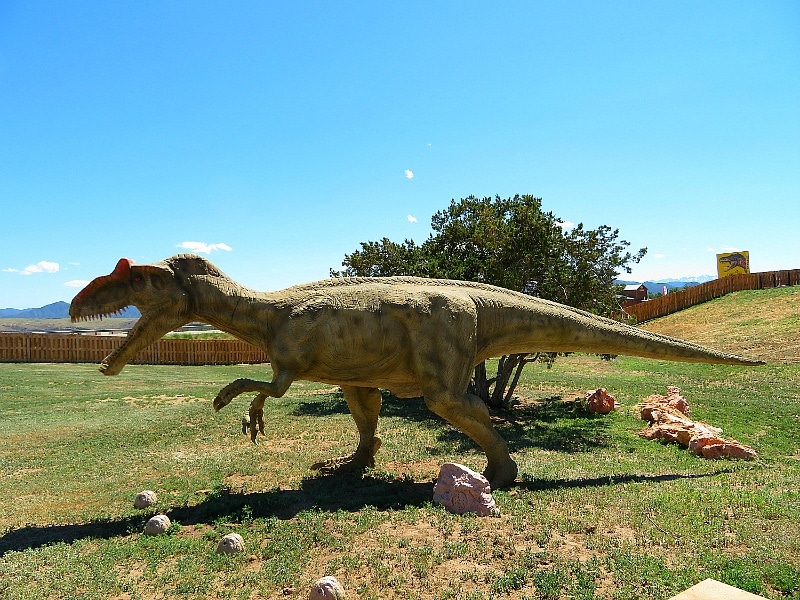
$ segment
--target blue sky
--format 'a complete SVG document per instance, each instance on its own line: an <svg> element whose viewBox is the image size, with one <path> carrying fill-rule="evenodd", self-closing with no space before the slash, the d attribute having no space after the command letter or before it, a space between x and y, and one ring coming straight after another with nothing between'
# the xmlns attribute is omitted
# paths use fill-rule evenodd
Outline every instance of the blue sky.
<svg viewBox="0 0 800 600"><path fill-rule="evenodd" d="M571 223L619 228L622 239L650 250L631 278L641 280L715 273L715 252L749 249L753 271L800 267L800 2L788 1L552 2L49 2L0 0L0 307L31 307L71 298L90 278L110 272L122 255L143 264L194 248L245 285L265 291L324 277L364 240L424 240L430 232L430 217L456 197L529 194L543 198L544 208Z"/></svg>

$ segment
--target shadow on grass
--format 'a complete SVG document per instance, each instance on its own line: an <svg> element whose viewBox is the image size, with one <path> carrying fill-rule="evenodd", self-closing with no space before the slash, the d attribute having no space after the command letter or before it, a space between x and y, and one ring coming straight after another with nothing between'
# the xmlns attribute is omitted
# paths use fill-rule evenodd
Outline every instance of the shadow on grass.
<svg viewBox="0 0 800 600"><path fill-rule="evenodd" d="M492 421L499 434L508 442L510 453L531 449L542 449L569 452L585 452L607 446L609 438L609 417L586 412L579 400L565 400L557 395L530 405L492 412ZM474 442L428 409L422 398L400 399L386 391L382 391L383 400L381 418L398 417L436 431L438 441L442 443L440 454L473 450L477 447ZM349 411L341 391L316 400L301 402L292 414L296 416L315 416L348 415Z"/></svg>
<svg viewBox="0 0 800 600"><path fill-rule="evenodd" d="M432 498L433 483L358 475L337 474L304 479L298 490L274 490L262 492L244 492L222 489L211 492L200 504L172 508L165 513L175 522L186 525L271 517L288 520L305 509L357 511L369 505L383 510L426 505ZM492 420L499 433L507 440L511 453L533 448L570 452L584 452L608 445L609 418L586 413L578 402L551 397L534 404L493 413ZM0 556L10 551L19 551L61 542L69 543L88 538L108 539L141 532L151 513L79 524L37 526L29 525L0 534ZM436 431L440 445L432 454L475 450L475 443L427 409L422 399L399 399L384 391L382 417L396 417L411 421ZM535 491L562 488L576 488L650 481L654 483L709 475L671 475L649 476L625 475L592 479L523 481L515 486ZM350 413L341 393L335 393L310 401L302 401L294 411L295 416L326 416Z"/></svg>
<svg viewBox="0 0 800 600"><path fill-rule="evenodd" d="M412 506L421 507L432 500L433 482L416 482L404 479L386 479L357 474L332 474L304 479L298 490L283 490L277 489L261 492L246 492L220 488L211 492L198 504L171 508L163 511L172 521L181 525L212 524L221 520L237 522L252 519L274 517L280 519L289 519L306 510L318 510L332 512L342 510L356 512L368 506L374 506L380 510L399 509ZM115 519L102 519L82 524L49 525L39 526L30 524L4 532L0 537L0 557L11 551L21 551L58 543L72 543L86 538L107 539L141 533L147 520L155 513L151 511Z"/></svg>
<svg viewBox="0 0 800 600"><path fill-rule="evenodd" d="M405 479L388 479L354 474L336 474L304 479L298 490L273 490L262 492L244 492L221 488L210 492L203 501L195 505L170 508L164 512L175 523L185 526L201 524L212 525L219 522L240 522L252 519L265 518L291 519L303 511L314 510L333 512L341 510L356 512L368 506L383 510L399 510L409 507L422 507L432 501L433 482L416 482ZM147 520L154 513L149 512L115 519L104 519L82 524L50 525L29 525L4 532L0 539L0 557L11 551L23 551L59 543L69 544L84 539L108 539L141 533ZM525 481L515 483L513 488L540 491L564 488L588 488L637 482L657 483L714 476L730 472L728 469L702 474L626 475L592 478Z"/></svg>
<svg viewBox="0 0 800 600"><path fill-rule="evenodd" d="M513 487L517 489L524 489L530 491L548 491L560 489L589 488L632 483L661 483L682 480L691 480L731 473L732 469L721 469L709 473L683 474L639 475L635 474L613 475L593 478L563 479L546 479L526 480L523 473L523 481L514 483Z"/></svg>

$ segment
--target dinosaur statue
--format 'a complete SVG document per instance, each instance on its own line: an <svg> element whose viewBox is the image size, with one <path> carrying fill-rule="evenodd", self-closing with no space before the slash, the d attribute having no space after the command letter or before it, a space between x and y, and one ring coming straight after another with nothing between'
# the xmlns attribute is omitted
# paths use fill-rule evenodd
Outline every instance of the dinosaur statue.
<svg viewBox="0 0 800 600"><path fill-rule="evenodd" d="M192 321L203 321L267 351L274 375L270 382L239 378L222 388L212 403L217 412L241 393L258 392L249 407L249 428L252 441L263 428L263 408L266 397L281 397L295 380L308 380L340 386L358 429L359 443L353 455L316 464L318 468L359 470L372 465L381 440L375 436L382 399L379 388L387 389L399 398L422 397L429 408L475 441L487 455L486 476L494 489L510 485L517 477L517 466L509 454L506 442L493 428L485 403L467 392L473 368L485 359L511 353L576 351L628 355L666 360L756 366L759 362L649 332L573 308L498 287L470 282L404 277L330 279L273 292L257 292L241 286L201 256L177 255L155 264L135 265L123 257L111 274L93 279L72 301L69 312L73 321L107 316L134 304L142 315L119 348L104 359L99 370L106 375L116 375L137 352L174 329Z"/></svg>

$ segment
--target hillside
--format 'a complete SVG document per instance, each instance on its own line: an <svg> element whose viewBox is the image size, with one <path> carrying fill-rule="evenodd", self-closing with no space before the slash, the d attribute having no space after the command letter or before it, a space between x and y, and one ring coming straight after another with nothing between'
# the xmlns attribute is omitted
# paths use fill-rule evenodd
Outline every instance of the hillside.
<svg viewBox="0 0 800 600"><path fill-rule="evenodd" d="M705 345L773 362L800 362L800 287L785 287L767 290L740 291L643 324L642 328L654 332L681 338Z"/></svg>
<svg viewBox="0 0 800 600"><path fill-rule="evenodd" d="M0 318L0 332L15 333L48 332L60 332L90 330L127 330L131 329L137 318L107 318L102 320L88 321L73 324L69 318L8 318Z"/></svg>

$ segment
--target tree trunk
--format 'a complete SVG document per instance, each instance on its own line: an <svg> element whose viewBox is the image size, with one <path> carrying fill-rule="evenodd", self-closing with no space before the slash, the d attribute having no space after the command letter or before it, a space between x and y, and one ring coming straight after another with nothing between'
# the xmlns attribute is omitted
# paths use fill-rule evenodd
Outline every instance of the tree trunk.
<svg viewBox="0 0 800 600"><path fill-rule="evenodd" d="M469 387L469 392L481 398L485 403L489 404L489 383L487 379L486 365L485 361L475 367L473 378Z"/></svg>
<svg viewBox="0 0 800 600"><path fill-rule="evenodd" d="M527 363L536 361L537 355L532 359L528 359L529 353L506 355L499 358L497 373L494 377L488 379L485 362L475 367L473 379L470 385L470 392L479 397L491 408L503 408L509 405L523 369Z"/></svg>

